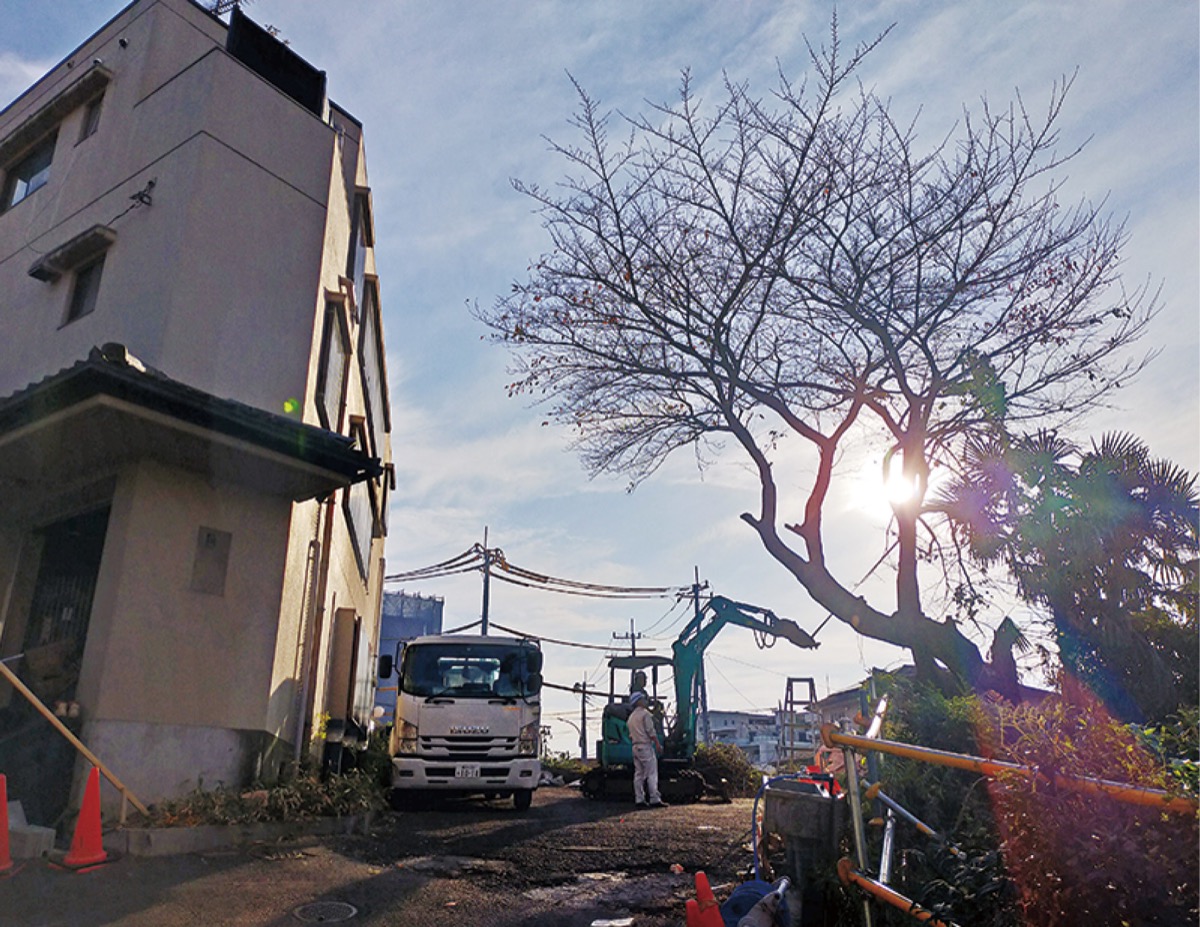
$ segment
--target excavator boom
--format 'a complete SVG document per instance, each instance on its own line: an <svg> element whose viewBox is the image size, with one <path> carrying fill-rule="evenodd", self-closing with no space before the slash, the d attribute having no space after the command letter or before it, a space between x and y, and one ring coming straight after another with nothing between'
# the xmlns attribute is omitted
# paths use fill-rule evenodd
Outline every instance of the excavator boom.
<svg viewBox="0 0 1200 927"><path fill-rule="evenodd" d="M684 629L673 645L677 721L671 735L682 752L690 758L696 746L696 707L699 701L697 687L702 672L704 652L719 632L729 624L742 626L761 634L784 639L801 648L811 649L819 646L817 641L793 621L779 618L768 609L728 599L722 596L713 596Z"/></svg>

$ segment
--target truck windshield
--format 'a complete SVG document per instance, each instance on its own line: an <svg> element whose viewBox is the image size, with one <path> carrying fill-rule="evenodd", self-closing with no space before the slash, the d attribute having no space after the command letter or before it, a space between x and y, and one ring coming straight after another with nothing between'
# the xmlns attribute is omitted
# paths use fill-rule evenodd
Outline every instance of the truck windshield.
<svg viewBox="0 0 1200 927"><path fill-rule="evenodd" d="M531 676L535 673L537 650L529 646L437 643L406 646L403 653L400 686L403 692L417 696L445 696L467 698L524 698L537 694L537 688Z"/></svg>

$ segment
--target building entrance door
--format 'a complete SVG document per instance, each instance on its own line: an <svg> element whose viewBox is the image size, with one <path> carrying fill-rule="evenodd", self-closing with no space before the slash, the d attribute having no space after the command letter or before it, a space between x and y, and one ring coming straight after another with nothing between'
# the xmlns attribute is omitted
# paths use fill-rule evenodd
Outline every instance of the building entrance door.
<svg viewBox="0 0 1200 927"><path fill-rule="evenodd" d="M50 708L63 715L64 723L78 734L81 721L75 699L90 616L110 512L107 508L60 521L35 531L33 540L40 546L36 576L25 621L21 659L16 669L23 682ZM7 775L9 799L21 801L29 821L48 826L56 824L68 805L75 761L74 748L19 694L0 713L0 770Z"/></svg>

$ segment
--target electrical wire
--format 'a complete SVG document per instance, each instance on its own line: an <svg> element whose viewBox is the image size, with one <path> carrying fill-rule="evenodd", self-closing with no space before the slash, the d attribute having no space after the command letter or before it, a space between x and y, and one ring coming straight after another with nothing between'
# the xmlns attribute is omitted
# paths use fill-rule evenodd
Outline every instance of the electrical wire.
<svg viewBox="0 0 1200 927"><path fill-rule="evenodd" d="M679 597L662 616L642 631L643 635L649 635L667 619L677 609L687 601L684 597ZM668 628L673 627L680 619L683 615L679 615L675 620Z"/></svg>
<svg viewBox="0 0 1200 927"><path fill-rule="evenodd" d="M598 697L624 699L627 695L600 690L595 690L589 689L587 693L587 697ZM543 687L571 693L578 695L582 695L582 691L572 686L565 686L544 681L542 682Z"/></svg>
<svg viewBox="0 0 1200 927"><path fill-rule="evenodd" d="M657 591L645 591L634 589L627 589L623 590L612 587L608 588L598 587L590 589L580 588L558 588L552 585L544 585L538 582L526 581L498 572L492 572L490 578L521 587L538 589L549 592L586 597L618 599L628 600L666 597L669 593Z"/></svg>
<svg viewBox="0 0 1200 927"><path fill-rule="evenodd" d="M728 655L713 652L706 654L706 658L713 658L738 664L753 669L757 672L776 675L782 678L788 678L788 674L777 671L764 666L728 656Z"/></svg>
<svg viewBox="0 0 1200 927"><path fill-rule="evenodd" d="M726 684L730 686L736 694L742 698L744 702L748 705L752 704L751 700L741 692L715 664L710 664L713 671L715 671Z"/></svg>
<svg viewBox="0 0 1200 927"><path fill-rule="evenodd" d="M516 636L536 640L540 642L583 649L602 650L610 653L614 648L610 645L602 645L588 644L554 639L509 628L494 622L490 622L490 626Z"/></svg>
<svg viewBox="0 0 1200 927"><path fill-rule="evenodd" d="M511 563L500 548L485 549L482 545L476 544L467 550L447 560L429 566L385 576L384 582L390 584L440 578L467 572L488 570L491 577L514 585L561 593L595 597L629 599L680 597L688 592L687 587L656 586L652 587L624 586L577 581L540 573Z"/></svg>

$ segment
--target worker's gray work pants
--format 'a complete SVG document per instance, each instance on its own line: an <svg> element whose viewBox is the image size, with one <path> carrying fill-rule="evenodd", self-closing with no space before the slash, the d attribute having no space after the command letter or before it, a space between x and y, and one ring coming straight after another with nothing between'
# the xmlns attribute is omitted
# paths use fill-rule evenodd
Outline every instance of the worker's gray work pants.
<svg viewBox="0 0 1200 927"><path fill-rule="evenodd" d="M654 746L650 744L634 744L633 748L634 766L634 794L635 802L639 804L656 804L662 801L658 786L658 773L657 758Z"/></svg>

